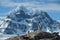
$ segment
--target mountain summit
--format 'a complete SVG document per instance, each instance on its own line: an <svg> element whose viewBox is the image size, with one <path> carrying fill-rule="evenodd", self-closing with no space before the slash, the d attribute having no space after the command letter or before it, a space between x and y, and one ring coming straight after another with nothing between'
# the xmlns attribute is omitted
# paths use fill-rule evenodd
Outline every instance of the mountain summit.
<svg viewBox="0 0 60 40"><path fill-rule="evenodd" d="M5 20L4 20L2 25L0 26L0 30L2 30L2 33L7 34L24 34L28 32L29 31L34 30L32 31L38 30L38 23L40 22L41 27L40 28L41 31L53 33L54 32L59 32L60 28L59 30L60 26L59 27L60 23L50 18L51 17L47 14L48 13L37 9L34 9L29 7L21 6L20 6L18 7L9 13L9 16L8 14Z"/></svg>

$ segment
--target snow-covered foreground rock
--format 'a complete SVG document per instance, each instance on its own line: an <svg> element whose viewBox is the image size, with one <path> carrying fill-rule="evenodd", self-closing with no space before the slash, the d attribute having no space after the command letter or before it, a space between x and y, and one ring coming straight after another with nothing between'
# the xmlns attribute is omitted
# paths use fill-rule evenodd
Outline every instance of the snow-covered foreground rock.
<svg viewBox="0 0 60 40"><path fill-rule="evenodd" d="M8 38L16 36L17 35L12 35L4 34L0 34L0 40L4 40Z"/></svg>

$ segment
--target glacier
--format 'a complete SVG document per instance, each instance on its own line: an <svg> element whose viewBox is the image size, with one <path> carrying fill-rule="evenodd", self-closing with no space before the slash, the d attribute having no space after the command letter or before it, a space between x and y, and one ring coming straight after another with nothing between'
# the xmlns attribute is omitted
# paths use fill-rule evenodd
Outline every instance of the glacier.
<svg viewBox="0 0 60 40"><path fill-rule="evenodd" d="M18 34L22 35L27 34L28 31L32 31L32 32L36 30L38 30L38 24L40 21L41 28L40 26L41 31L53 33L54 32L59 32L60 35L60 22L57 21L52 19L48 14L48 13L42 10L41 10L34 8L34 9L30 7L22 6L20 6L15 9L9 12L5 19L2 20L0 24L0 33L5 34L12 34L10 35L14 34Z"/></svg>

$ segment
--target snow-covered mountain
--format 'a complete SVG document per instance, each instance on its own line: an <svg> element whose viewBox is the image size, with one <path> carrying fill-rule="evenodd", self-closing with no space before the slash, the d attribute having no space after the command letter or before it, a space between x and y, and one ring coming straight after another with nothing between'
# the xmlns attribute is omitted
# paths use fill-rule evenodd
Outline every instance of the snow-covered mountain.
<svg viewBox="0 0 60 40"><path fill-rule="evenodd" d="M30 7L29 7L22 6L18 7L12 11L8 13L10 14L8 15L7 16L3 22L3 23L0 27L2 29L0 29L2 33L7 34L24 34L31 30L35 31L36 30L38 29L38 24L40 21L41 28L40 26L41 31L50 32L60 32L60 23L50 18L50 17L47 12L42 11L37 9L30 8ZM33 27L32 28L32 29L29 28Z"/></svg>

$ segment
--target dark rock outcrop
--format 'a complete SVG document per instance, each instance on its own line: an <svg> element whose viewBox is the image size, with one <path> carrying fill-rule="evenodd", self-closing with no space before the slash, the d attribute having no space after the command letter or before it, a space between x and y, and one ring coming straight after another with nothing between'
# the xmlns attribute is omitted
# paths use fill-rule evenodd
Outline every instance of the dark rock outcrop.
<svg viewBox="0 0 60 40"><path fill-rule="evenodd" d="M22 36L17 36L13 38L5 39L8 40L60 40L60 35L59 37L58 33L51 33L53 34L46 32L41 32L35 35L33 36L35 37L30 37L33 35L30 36L26 36L31 34L29 34Z"/></svg>

